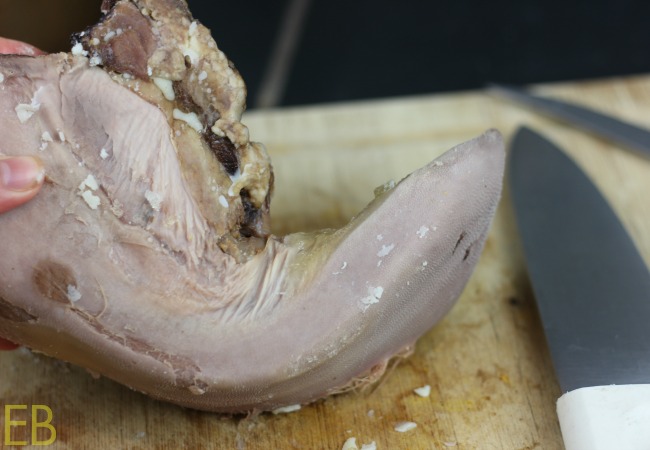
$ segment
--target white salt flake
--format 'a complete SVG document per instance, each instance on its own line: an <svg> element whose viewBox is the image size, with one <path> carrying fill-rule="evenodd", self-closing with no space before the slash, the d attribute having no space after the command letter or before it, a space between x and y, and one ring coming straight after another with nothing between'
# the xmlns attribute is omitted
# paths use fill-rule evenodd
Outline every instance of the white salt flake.
<svg viewBox="0 0 650 450"><path fill-rule="evenodd" d="M196 21L194 21L190 24L189 29L189 34L190 36L195 34L197 31L197 29L198 25Z"/></svg>
<svg viewBox="0 0 650 450"><path fill-rule="evenodd" d="M444 163L440 161L434 161L434 165L439 167L444 165Z"/></svg>
<svg viewBox="0 0 650 450"><path fill-rule="evenodd" d="M5 74L0 73L0 83L3 83L5 78L4 75Z"/></svg>
<svg viewBox="0 0 650 450"><path fill-rule="evenodd" d="M359 449L356 443L356 438L354 437L349 437L345 442L342 448L342 450L359 450Z"/></svg>
<svg viewBox="0 0 650 450"><path fill-rule="evenodd" d="M197 115L194 113L185 113L177 109L173 109L173 115L174 119L181 120L187 123L190 127L194 129L200 134L203 130L203 126Z"/></svg>
<svg viewBox="0 0 650 450"><path fill-rule="evenodd" d="M95 178L92 174L89 174L84 181L80 184L79 189L83 191L86 187L87 187L93 191L97 190L99 188L99 184Z"/></svg>
<svg viewBox="0 0 650 450"><path fill-rule="evenodd" d="M455 447L457 446L457 442L449 441L445 442L443 442L443 445L446 447Z"/></svg>
<svg viewBox="0 0 650 450"><path fill-rule="evenodd" d="M100 157L104 160L108 158L109 156L109 154L105 148L102 148L100 152Z"/></svg>
<svg viewBox="0 0 650 450"><path fill-rule="evenodd" d="M65 135L63 131L58 131L58 135L59 139L61 142L65 142L66 140L66 139Z"/></svg>
<svg viewBox="0 0 650 450"><path fill-rule="evenodd" d="M431 389L430 385L425 385L425 386L414 389L414 393L421 397L425 398L430 396Z"/></svg>
<svg viewBox="0 0 650 450"><path fill-rule="evenodd" d="M100 198L92 193L91 191L87 190L86 190L81 193L82 197L87 204L91 209L96 210L100 204L101 202Z"/></svg>
<svg viewBox="0 0 650 450"><path fill-rule="evenodd" d="M19 104L15 107L15 111L17 115L20 122L24 123L32 117L40 108L40 104L34 98L30 104Z"/></svg>
<svg viewBox="0 0 650 450"><path fill-rule="evenodd" d="M152 191L148 189L145 193L145 198L148 202L152 208L152 209L156 211L160 211L162 203L163 198L161 194Z"/></svg>
<svg viewBox="0 0 650 450"><path fill-rule="evenodd" d="M226 198L222 195L219 196L219 201L221 205L225 208L228 208L229 206L229 204Z"/></svg>
<svg viewBox="0 0 650 450"><path fill-rule="evenodd" d="M72 303L79 301L82 297L81 293L79 291L76 286L72 285L68 285L67 288L67 297Z"/></svg>
<svg viewBox="0 0 650 450"><path fill-rule="evenodd" d="M150 78L153 74L153 70L151 66L148 66L147 69L147 73Z"/></svg>
<svg viewBox="0 0 650 450"><path fill-rule="evenodd" d="M111 40L112 38L116 36L116 32L114 31L109 31L104 37L104 41L107 42Z"/></svg>
<svg viewBox="0 0 650 450"><path fill-rule="evenodd" d="M299 404L294 404L296 405L291 405L278 408L274 409L272 412L277 415L278 414L289 413L297 411L301 409L301 405Z"/></svg>
<svg viewBox="0 0 650 450"><path fill-rule="evenodd" d="M41 140L44 142L53 142L53 139L50 133L46 131L42 133Z"/></svg>
<svg viewBox="0 0 650 450"><path fill-rule="evenodd" d="M375 416L375 411L372 409L370 409L369 411L368 409L367 416L370 418L374 418Z"/></svg>
<svg viewBox="0 0 650 450"><path fill-rule="evenodd" d="M340 270L345 270L348 264L346 260L345 263L344 261L341 267Z"/></svg>
<svg viewBox="0 0 650 450"><path fill-rule="evenodd" d="M377 254L378 257L384 257L388 255L394 249L395 245L396 244L392 244L388 245L383 245L381 249Z"/></svg>
<svg viewBox="0 0 650 450"><path fill-rule="evenodd" d="M428 261L424 261L422 264L423 268L424 267L428 266Z"/></svg>
<svg viewBox="0 0 650 450"><path fill-rule="evenodd" d="M97 38L93 38L90 40L90 44L94 46L96 46L100 44L100 40Z"/></svg>
<svg viewBox="0 0 650 450"><path fill-rule="evenodd" d="M383 294L384 288L379 286L377 287L368 287L368 295L360 300L363 306L362 308L364 312L370 305L378 303Z"/></svg>
<svg viewBox="0 0 650 450"><path fill-rule="evenodd" d="M375 441L373 441L368 444L363 444L360 450L377 450L377 446Z"/></svg>
<svg viewBox="0 0 650 450"><path fill-rule="evenodd" d="M420 238L424 238L426 235L430 230L429 228L423 225L422 225L418 231L416 233L419 237Z"/></svg>
<svg viewBox="0 0 650 450"><path fill-rule="evenodd" d="M199 75L198 78L199 82L201 82L207 79L208 75L206 71L202 71Z"/></svg>
<svg viewBox="0 0 650 450"><path fill-rule="evenodd" d="M376 237L377 240L379 241L383 240L383 236L382 234L378 234Z"/></svg>
<svg viewBox="0 0 650 450"><path fill-rule="evenodd" d="M400 432L407 432L416 428L417 424L413 422L407 421L403 421L405 422L400 422L395 425L394 430Z"/></svg>

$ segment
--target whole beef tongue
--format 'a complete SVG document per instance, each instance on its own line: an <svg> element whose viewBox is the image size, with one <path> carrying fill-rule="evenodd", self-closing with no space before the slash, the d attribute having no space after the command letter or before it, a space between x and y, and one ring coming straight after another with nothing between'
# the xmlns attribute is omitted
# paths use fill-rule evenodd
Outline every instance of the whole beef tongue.
<svg viewBox="0 0 650 450"><path fill-rule="evenodd" d="M218 49L206 28L193 20L183 0L104 0L102 22L77 35L71 53L36 57L0 56L0 154L40 155L46 167L45 187L33 201L0 217L0 336L89 369L159 399L194 408L224 412L244 412L307 403L375 379L391 356L401 354L448 311L460 294L477 261L500 195L504 161L503 143L495 130L458 146L400 182L381 189L370 205L342 229L275 237L269 234L269 206L274 174L264 146L249 141L247 129L240 122L245 103L245 86L233 66Z"/></svg>

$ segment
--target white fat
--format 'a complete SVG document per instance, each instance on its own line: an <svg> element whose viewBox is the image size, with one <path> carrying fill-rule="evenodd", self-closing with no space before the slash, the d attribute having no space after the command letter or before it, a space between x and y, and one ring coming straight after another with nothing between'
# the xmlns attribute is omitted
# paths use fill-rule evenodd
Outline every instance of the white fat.
<svg viewBox="0 0 650 450"><path fill-rule="evenodd" d="M391 244L389 245L383 245L379 252L377 254L378 257L384 257L391 253L395 246L395 244Z"/></svg>
<svg viewBox="0 0 650 450"><path fill-rule="evenodd" d="M106 159L109 157L109 154L105 148L102 148L100 152L100 155L101 159L105 160Z"/></svg>
<svg viewBox="0 0 650 450"><path fill-rule="evenodd" d="M297 411L301 409L301 405L299 404L294 404L296 405L291 405L278 408L273 410L273 414L278 414L289 413Z"/></svg>
<svg viewBox="0 0 650 450"><path fill-rule="evenodd" d="M229 204L226 198L222 195L219 196L219 201L221 205L225 208L228 208L229 206Z"/></svg>
<svg viewBox="0 0 650 450"><path fill-rule="evenodd" d="M215 124L211 129L214 134L221 137L225 137L226 135L224 131L220 128L217 125L215 121Z"/></svg>
<svg viewBox="0 0 650 450"><path fill-rule="evenodd" d="M165 98L170 101L175 101L175 95L172 81L167 79L157 77L153 77L152 79L154 83L162 92Z"/></svg>
<svg viewBox="0 0 650 450"><path fill-rule="evenodd" d="M15 107L15 111L17 115L20 122L24 123L30 119L40 108L40 104L33 98L30 104L19 104Z"/></svg>
<svg viewBox="0 0 650 450"><path fill-rule="evenodd" d="M88 56L88 51L84 50L83 45L79 42L78 42L72 47L71 51L72 55L77 56Z"/></svg>
<svg viewBox="0 0 650 450"><path fill-rule="evenodd" d="M87 187L93 191L97 190L99 188L99 184L95 178L92 174L89 174L84 181L80 184L79 189L83 191L86 187Z"/></svg>
<svg viewBox="0 0 650 450"><path fill-rule="evenodd" d="M148 202L152 208L152 209L156 211L160 211L162 203L163 198L162 198L161 194L148 190L145 193L145 198Z"/></svg>
<svg viewBox="0 0 650 450"><path fill-rule="evenodd" d="M90 191L86 190L81 193L82 197L87 204L91 209L96 210L100 204L101 202L99 197L95 195Z"/></svg>
<svg viewBox="0 0 650 450"><path fill-rule="evenodd" d="M363 444L360 450L377 450L377 446L375 441L373 441L368 444Z"/></svg>
<svg viewBox="0 0 650 450"><path fill-rule="evenodd" d="M357 450L359 449L356 443L356 438L354 437L349 437L345 442L342 447L342 450Z"/></svg>
<svg viewBox="0 0 650 450"><path fill-rule="evenodd" d="M430 396L431 389L430 385L425 385L425 386L414 389L414 393L421 397L425 398Z"/></svg>
<svg viewBox="0 0 650 450"><path fill-rule="evenodd" d="M198 78L199 82L201 82L207 79L208 75L206 71L202 71L199 75Z"/></svg>
<svg viewBox="0 0 650 450"><path fill-rule="evenodd" d="M423 225L422 225L418 231L416 233L419 237L420 238L424 238L428 232L429 230L429 228Z"/></svg>
<svg viewBox="0 0 650 450"><path fill-rule="evenodd" d="M80 300L82 296L77 287L72 285L68 285L67 288L67 297L70 301L74 303Z"/></svg>
<svg viewBox="0 0 650 450"><path fill-rule="evenodd" d="M417 427L417 424L413 422L407 421L403 421L405 422L400 422L395 425L394 430L400 432L406 432L412 430Z"/></svg>
<svg viewBox="0 0 650 450"><path fill-rule="evenodd" d="M190 127L194 129L200 134L203 130L203 126L200 121L198 117L195 113L185 113L177 109L173 109L173 115L174 119L181 120L187 123Z"/></svg>

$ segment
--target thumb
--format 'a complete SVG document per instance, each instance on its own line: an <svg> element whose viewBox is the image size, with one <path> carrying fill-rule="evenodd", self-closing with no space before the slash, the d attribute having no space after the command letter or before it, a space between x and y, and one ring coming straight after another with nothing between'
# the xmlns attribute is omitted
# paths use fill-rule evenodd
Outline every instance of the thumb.
<svg viewBox="0 0 650 450"><path fill-rule="evenodd" d="M44 178L44 166L40 159L33 157L24 156L12 157L4 157L0 156L0 213L7 211L24 203L34 197L42 185Z"/></svg>

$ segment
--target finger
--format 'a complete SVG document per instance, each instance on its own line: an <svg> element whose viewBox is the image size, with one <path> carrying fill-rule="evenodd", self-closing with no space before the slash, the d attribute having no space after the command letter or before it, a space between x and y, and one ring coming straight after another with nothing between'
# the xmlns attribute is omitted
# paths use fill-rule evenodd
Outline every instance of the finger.
<svg viewBox="0 0 650 450"><path fill-rule="evenodd" d="M20 205L26 202L35 196L41 187L44 180L44 167L40 159L32 157L22 156L18 157L0 157L0 213L7 211Z"/></svg>
<svg viewBox="0 0 650 450"><path fill-rule="evenodd" d="M20 347L16 344L7 340L0 338L0 350L12 350L17 348Z"/></svg>
<svg viewBox="0 0 650 450"><path fill-rule="evenodd" d="M31 45L22 42L4 38L0 38L0 54L13 54L33 56L41 55L45 53L39 49Z"/></svg>

